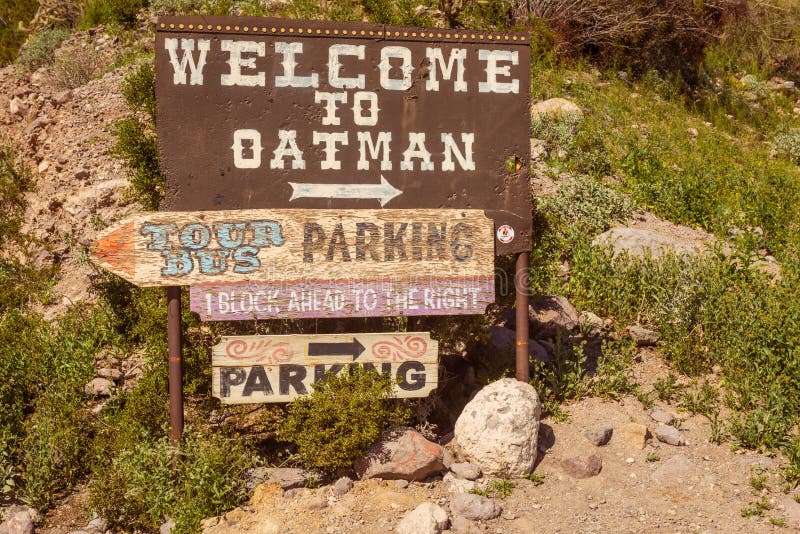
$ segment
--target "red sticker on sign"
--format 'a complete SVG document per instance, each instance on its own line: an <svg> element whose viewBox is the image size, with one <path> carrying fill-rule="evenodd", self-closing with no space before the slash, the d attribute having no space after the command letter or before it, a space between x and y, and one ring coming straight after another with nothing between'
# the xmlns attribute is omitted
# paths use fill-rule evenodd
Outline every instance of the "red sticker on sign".
<svg viewBox="0 0 800 534"><path fill-rule="evenodd" d="M509 225L503 225L498 228L497 233L497 238L501 243L506 244L510 243L514 239L515 233L513 228Z"/></svg>

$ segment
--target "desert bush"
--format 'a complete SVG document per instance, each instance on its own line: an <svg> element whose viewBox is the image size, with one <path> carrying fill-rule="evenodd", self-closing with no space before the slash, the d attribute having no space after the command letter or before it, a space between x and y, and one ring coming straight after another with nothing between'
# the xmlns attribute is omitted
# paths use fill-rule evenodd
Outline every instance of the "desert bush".
<svg viewBox="0 0 800 534"><path fill-rule="evenodd" d="M55 51L69 35L68 31L61 29L52 29L48 30L43 30L32 35L27 43L22 49L16 61L32 71L44 66L52 64L55 60Z"/></svg>
<svg viewBox="0 0 800 534"><path fill-rule="evenodd" d="M18 240L21 223L21 217L26 205L24 194L32 188L33 184L30 170L17 156L13 148L9 145L0 145L0 243L10 240Z"/></svg>
<svg viewBox="0 0 800 534"><path fill-rule="evenodd" d="M571 171L589 174L593 176L600 177L610 173L611 167L608 153L603 140L588 124L582 122L581 117L576 114L567 114L562 117L543 117L532 121L532 135L547 141L551 157L556 162L565 162Z"/></svg>
<svg viewBox="0 0 800 534"><path fill-rule="evenodd" d="M658 2L637 2L596 0L588 1L566 0L512 0L513 11L520 20L545 20L558 36L557 46L564 51L586 54L599 62L611 65L624 64L641 73L653 68L667 72L678 72L688 79L694 79L697 67L702 60L705 47L712 41L713 32L719 29L729 17L741 11L743 2L739 0L726 0L722 2L675 0L666 0Z"/></svg>
<svg viewBox="0 0 800 534"><path fill-rule="evenodd" d="M121 89L123 97L130 110L138 113L143 111L155 126L156 121L155 80L155 75L153 67L149 61L141 64L138 69L130 74L124 79Z"/></svg>
<svg viewBox="0 0 800 534"><path fill-rule="evenodd" d="M239 504L243 496L246 470L252 467L255 460L241 441L216 434L203 434L188 432L180 453L171 447L166 438L133 442L96 470L89 487L91 507L111 521L113 526L119 528L155 531L167 516L176 522L175 532L194 532L198 530L201 519L221 513Z"/></svg>
<svg viewBox="0 0 800 534"><path fill-rule="evenodd" d="M83 15L79 23L79 27L84 28L88 28L104 24L118 25L124 28L135 28L137 21L137 15L141 9L148 6L149 0L88 0L85 5Z"/></svg>
<svg viewBox="0 0 800 534"><path fill-rule="evenodd" d="M627 196L601 184L591 178L580 176L561 185L554 196L543 199L540 206L541 210L547 213L563 233L574 231L584 232L591 235L600 233L608 229L614 222L623 222L634 213L633 203Z"/></svg>
<svg viewBox="0 0 800 534"><path fill-rule="evenodd" d="M389 399L394 385L389 376L355 366L337 375L329 374L323 382L317 382L312 393L308 396L298 398L289 406L288 413L279 430L279 436L282 441L293 443L297 448L297 456L303 465L330 473L349 468L381 434L388 427L403 423L409 415L404 407Z"/></svg>
<svg viewBox="0 0 800 534"><path fill-rule="evenodd" d="M101 72L103 67L101 57L88 45L79 45L57 52L53 67L53 80L58 88L65 89L73 89L85 85Z"/></svg>

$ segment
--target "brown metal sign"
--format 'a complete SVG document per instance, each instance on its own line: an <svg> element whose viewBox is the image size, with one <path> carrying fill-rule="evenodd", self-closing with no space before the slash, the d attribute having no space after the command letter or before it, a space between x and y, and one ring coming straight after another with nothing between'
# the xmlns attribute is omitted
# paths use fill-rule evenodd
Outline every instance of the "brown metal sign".
<svg viewBox="0 0 800 534"><path fill-rule="evenodd" d="M481 31L409 28L366 24L255 18L207 17L165 17L157 22L156 45L157 115L159 148L167 185L164 209L179 211L284 208L372 209L463 208L483 209L495 219L496 251L503 254L530 249L531 215L529 184L529 44L527 35Z"/></svg>

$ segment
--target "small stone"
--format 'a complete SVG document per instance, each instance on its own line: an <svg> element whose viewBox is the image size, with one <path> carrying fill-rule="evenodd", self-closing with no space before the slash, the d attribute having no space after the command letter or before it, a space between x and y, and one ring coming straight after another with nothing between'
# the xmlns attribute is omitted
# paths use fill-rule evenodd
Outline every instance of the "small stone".
<svg viewBox="0 0 800 534"><path fill-rule="evenodd" d="M563 296L543 296L533 300L529 306L530 331L536 339L544 339L554 337L559 334L567 334L579 326L579 317L575 307Z"/></svg>
<svg viewBox="0 0 800 534"><path fill-rule="evenodd" d="M676 446L686 445L686 441L682 438L678 429L672 426L664 425L663 424L656 427L654 434L659 441Z"/></svg>
<svg viewBox="0 0 800 534"><path fill-rule="evenodd" d="M565 473L576 479L580 479L589 478L598 475L602 469L602 459L598 456L593 454L585 457L574 457L562 461L561 466Z"/></svg>
<svg viewBox="0 0 800 534"><path fill-rule="evenodd" d="M171 519L169 519L160 525L160 534L171 534L176 525L175 521Z"/></svg>
<svg viewBox="0 0 800 534"><path fill-rule="evenodd" d="M644 328L640 326L631 326L628 330L630 337L636 342L637 346L651 346L656 344L659 339L659 334L655 331Z"/></svg>
<svg viewBox="0 0 800 534"><path fill-rule="evenodd" d="M417 506L414 510L410 512L400 521L395 530L398 534L438 534L448 527L449 523L449 519L446 511L435 503L426 502Z"/></svg>
<svg viewBox="0 0 800 534"><path fill-rule="evenodd" d="M333 490L334 495L339 497L349 492L353 487L353 481L348 477L341 477L334 483Z"/></svg>
<svg viewBox="0 0 800 534"><path fill-rule="evenodd" d="M309 500L308 507L309 510L320 510L326 508L327 504L326 500L319 496L314 496Z"/></svg>
<svg viewBox="0 0 800 534"><path fill-rule="evenodd" d="M584 430L583 434L588 440L596 446L602 446L608 443L612 435L613 429L609 426L599 426Z"/></svg>
<svg viewBox="0 0 800 534"><path fill-rule="evenodd" d="M30 135L38 130L43 127L53 122L45 116L42 116L35 119L26 127L25 134Z"/></svg>
<svg viewBox="0 0 800 534"><path fill-rule="evenodd" d="M450 505L451 513L455 516L460 516L472 520L489 520L498 517L502 512L502 508L496 500L470 493L460 493L454 495L451 500Z"/></svg>
<svg viewBox="0 0 800 534"><path fill-rule="evenodd" d="M531 138L530 141L531 159L536 161L537 160L541 160L547 157L547 145L546 141L539 139Z"/></svg>
<svg viewBox="0 0 800 534"><path fill-rule="evenodd" d="M635 461L636 460L632 457L627 457L629 458L626 458L625 462L629 464L633 464Z"/></svg>
<svg viewBox="0 0 800 534"><path fill-rule="evenodd" d="M37 172L41 174L45 172L49 169L50 165L49 161L47 160L42 160L37 166Z"/></svg>
<svg viewBox="0 0 800 534"><path fill-rule="evenodd" d="M400 480L396 480L394 484L396 488L403 489L407 488L409 485L409 481L401 479Z"/></svg>
<svg viewBox="0 0 800 534"><path fill-rule="evenodd" d="M84 389L86 394L92 396L111 396L114 386L113 382L105 378L96 378L85 385Z"/></svg>
<svg viewBox="0 0 800 534"><path fill-rule="evenodd" d="M531 106L531 116L533 120L542 120L546 118L563 118L567 116L583 117L583 112L578 105L564 98L552 98L550 99L536 103Z"/></svg>
<svg viewBox="0 0 800 534"><path fill-rule="evenodd" d="M617 433L625 441L636 448L640 450L644 449L648 433L647 426L635 423L628 423L620 428Z"/></svg>
<svg viewBox="0 0 800 534"><path fill-rule="evenodd" d="M284 490L282 496L287 499L292 498L296 498L301 496L305 494L305 488L299 487L295 488Z"/></svg>
<svg viewBox="0 0 800 534"><path fill-rule="evenodd" d="M89 534L104 534L108 527L108 521L101 517L96 517L90 521L87 525L84 530Z"/></svg>
<svg viewBox="0 0 800 534"><path fill-rule="evenodd" d="M686 129L687 132L691 137L696 138L699 136L699 131L695 128L691 127Z"/></svg>
<svg viewBox="0 0 800 534"><path fill-rule="evenodd" d="M72 93L69 89L65 91L62 91L54 94L51 98L52 102L57 105L62 105L69 101L72 97Z"/></svg>
<svg viewBox="0 0 800 534"><path fill-rule="evenodd" d="M90 173L90 171L84 167L80 167L75 171L74 175L74 179L85 179L89 177Z"/></svg>
<svg viewBox="0 0 800 534"><path fill-rule="evenodd" d="M449 493L469 493L477 487L477 485L474 481L458 478L452 473L448 473L443 477L441 486L443 490Z"/></svg>
<svg viewBox="0 0 800 534"><path fill-rule="evenodd" d="M664 484L672 484L683 485L686 479L693 470L693 464L685 456L678 454L664 462L652 473L651 478L655 481Z"/></svg>
<svg viewBox="0 0 800 534"><path fill-rule="evenodd" d="M20 99L15 97L10 100L9 105L9 110L11 114L20 118L24 118L28 113L29 107L24 101Z"/></svg>
<svg viewBox="0 0 800 534"><path fill-rule="evenodd" d="M470 480L475 480L480 477L482 473L480 467L474 464L468 463L453 463L450 467L450 469L455 476L461 479Z"/></svg>
<svg viewBox="0 0 800 534"><path fill-rule="evenodd" d="M35 524L39 522L41 518L37 511L29 506L19 505L14 505L0 509L0 533L5 534L33 534L35 530Z"/></svg>
<svg viewBox="0 0 800 534"><path fill-rule="evenodd" d="M286 490L305 487L307 480L312 478L318 480L322 477L314 473L298 468L277 468L269 470L269 475L268 482L273 482L279 484L282 489Z"/></svg>
<svg viewBox="0 0 800 534"><path fill-rule="evenodd" d="M581 325L586 325L591 333L596 333L601 331L604 327L604 322L602 318L591 312L587 311L581 311L579 317L579 321Z"/></svg>
<svg viewBox="0 0 800 534"><path fill-rule="evenodd" d="M647 412L654 421L661 423L665 425L670 425L676 420L675 415L662 409L658 407L653 407Z"/></svg>
<svg viewBox="0 0 800 534"><path fill-rule="evenodd" d="M381 440L370 447L366 455L355 463L355 470L361 479L377 478L386 479L400 479L420 481L439 473L444 469L443 460L443 448L439 445L428 440L411 428L398 428L384 433Z"/></svg>

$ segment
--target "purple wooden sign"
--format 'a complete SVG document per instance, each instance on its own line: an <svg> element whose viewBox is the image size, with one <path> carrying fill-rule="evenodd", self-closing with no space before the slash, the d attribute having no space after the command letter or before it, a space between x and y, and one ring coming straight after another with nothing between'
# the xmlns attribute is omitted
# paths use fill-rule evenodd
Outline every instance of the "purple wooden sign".
<svg viewBox="0 0 800 534"><path fill-rule="evenodd" d="M494 279L487 277L463 277L451 278L421 277L417 279L397 281L384 279L367 280L317 281L301 281L270 284L253 282L192 285L190 292L190 307L204 321L299 318L356 317L483 314L487 305L494 302Z"/></svg>

